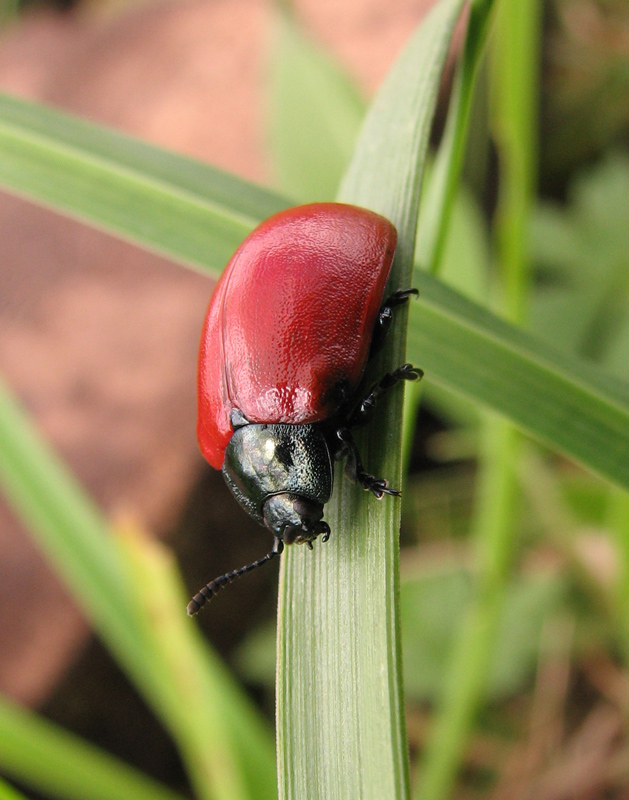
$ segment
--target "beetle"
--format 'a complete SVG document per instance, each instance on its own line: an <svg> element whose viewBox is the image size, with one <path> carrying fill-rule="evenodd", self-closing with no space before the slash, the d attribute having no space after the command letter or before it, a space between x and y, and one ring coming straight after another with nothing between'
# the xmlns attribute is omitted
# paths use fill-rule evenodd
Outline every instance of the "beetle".
<svg viewBox="0 0 629 800"><path fill-rule="evenodd" d="M350 430L369 421L378 398L400 381L420 379L422 371L407 363L387 374L362 397L357 394L369 357L378 349L391 322L394 309L418 292L414 289L395 292L383 303L383 297L397 243L396 229L387 219L369 210L341 203L314 203L284 210L265 221L244 240L229 262L215 288L207 310L201 338L198 369L198 440L201 451L213 468L221 469L226 483L246 512L271 532L275 546L265 557L216 579L198 591L187 608L191 616L224 585L281 554L285 545L304 542L310 547L319 534L327 542L331 529L321 517L333 490L333 461L345 458L347 476L377 497L400 494L364 469Z"/></svg>

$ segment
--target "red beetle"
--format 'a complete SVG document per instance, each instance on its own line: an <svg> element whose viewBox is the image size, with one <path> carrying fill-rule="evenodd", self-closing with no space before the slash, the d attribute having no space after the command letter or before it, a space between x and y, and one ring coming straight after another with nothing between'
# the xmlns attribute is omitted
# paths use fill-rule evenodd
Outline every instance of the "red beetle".
<svg viewBox="0 0 629 800"><path fill-rule="evenodd" d="M212 466L222 471L227 484L245 510L274 534L274 549L260 560L213 580L191 600L187 613L194 614L223 585L280 554L285 543L311 543L321 533L325 542L331 530L321 517L332 492L334 460L347 458L346 473L377 497L398 492L365 471L349 430L368 421L379 396L400 381L421 378L421 371L407 364L386 375L362 398L356 396L370 353L377 349L391 321L393 308L417 293L414 289L394 293L383 305L382 299L398 239L394 226L382 216L362 208L336 203L316 203L282 211L264 222L245 239L228 264L216 286L207 311L201 341L198 372L198 438L201 451Z"/></svg>

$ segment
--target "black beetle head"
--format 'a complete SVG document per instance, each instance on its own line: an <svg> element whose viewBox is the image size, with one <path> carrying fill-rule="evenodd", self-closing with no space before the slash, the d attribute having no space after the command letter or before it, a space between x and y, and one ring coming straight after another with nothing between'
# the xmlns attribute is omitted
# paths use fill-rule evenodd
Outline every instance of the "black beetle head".
<svg viewBox="0 0 629 800"><path fill-rule="evenodd" d="M324 541L329 537L330 529L327 523L321 521L323 516L323 504L291 493L282 493L269 497L263 507L263 515L266 526L279 538L287 544L298 543L309 543L324 533Z"/></svg>
<svg viewBox="0 0 629 800"><path fill-rule="evenodd" d="M329 526L321 521L324 506L329 500L332 489L332 460L324 436L316 425L260 424L252 423L237 427L225 451L223 474L229 487L245 510L286 544L310 542L320 534L329 535Z"/></svg>

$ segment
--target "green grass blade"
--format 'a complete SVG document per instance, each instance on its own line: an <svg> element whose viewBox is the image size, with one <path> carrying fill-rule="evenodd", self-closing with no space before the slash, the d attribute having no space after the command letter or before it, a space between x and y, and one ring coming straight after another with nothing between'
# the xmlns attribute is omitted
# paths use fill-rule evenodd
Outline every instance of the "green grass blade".
<svg viewBox="0 0 629 800"><path fill-rule="evenodd" d="M184 612L187 601L173 555L166 547L132 524L127 524L118 529L121 549L134 580L138 608L151 632L149 657L158 665L160 673L168 675L175 689L169 696L170 704L168 717L179 741L185 742L184 753L197 797L215 800L272 800L277 796L273 736L270 728L264 727L250 705L233 687L233 679L226 668L209 650L197 626L193 625ZM257 763L255 776L247 768L247 762L254 757Z"/></svg>
<svg viewBox="0 0 629 800"><path fill-rule="evenodd" d="M0 144L0 184L110 229L104 192L98 192L102 206L90 199L91 216L70 205L74 196L81 206L81 180L74 181L56 159L57 148L69 153L81 164L91 164L89 141L95 138L104 154L97 164L114 196L125 195L127 161L139 154L141 158L135 168L137 184L150 194L154 182L166 198L162 207L172 209L178 195L211 197L213 202L199 200L194 222L182 223L182 235L170 241L161 228L162 206L142 195L129 215L125 236L217 275L226 258L252 226L268 214L286 204L282 198L202 165L41 107L0 96L0 143L8 126L14 138L25 138L18 161ZM594 405L579 404L580 417L574 418L572 382L586 391L589 383L604 404L610 403L622 417L621 429L625 432L629 401L629 388L611 381L582 361L559 356L552 348L502 322L447 288L416 272L413 282L424 293L418 304L413 302L410 326L409 357L429 370L431 380L443 383L507 417L538 439L627 488L627 471L613 459L618 447L610 449L610 427ZM214 227L215 218L241 221L232 225ZM501 371L491 370L491 358L500 353ZM469 356L464 355L469 332L475 345ZM38 149L29 155L28 143L32 137L39 141ZM49 186L59 180L62 186L57 197ZM579 433L583 426L589 433L582 441ZM546 399L542 396L547 385L552 394ZM440 344L432 340L433 333L441 338ZM51 147L46 157L43 141Z"/></svg>
<svg viewBox="0 0 629 800"><path fill-rule="evenodd" d="M333 533L327 545L318 544L313 553L290 547L282 558L278 628L277 690L278 761L280 797L337 800L344 798L408 798L408 758L401 694L398 605L398 551L399 503L389 497L379 504L338 475L334 497L325 512ZM435 100L452 30L462 4L457 0L447 0L437 5L404 51L381 90L367 118L350 169L342 185L339 199L371 208L391 218L401 237L391 287L410 284L419 191ZM383 406L379 424L358 442L368 468L399 483L401 476L400 433L402 391ZM397 366L404 360L404 319L398 319L388 343L391 348L374 364L374 372Z"/></svg>
<svg viewBox="0 0 629 800"><path fill-rule="evenodd" d="M154 673L143 652L143 637L132 611L128 579L109 539L108 527L102 516L64 466L44 444L4 385L0 382L0 479L7 498L53 563L57 571L80 599L88 614L116 657L126 665L131 674L143 676L145 690L152 694L156 687Z"/></svg>
<svg viewBox="0 0 629 800"><path fill-rule="evenodd" d="M413 59L413 45L408 46L396 63L370 108L358 145L356 153L341 185L338 199L347 202L358 202L384 215L396 224L399 237L396 263L405 265L409 279L415 240L421 186L434 106L444 62L450 42L449 26L452 18L457 16L462 3L442 0L431 13L416 35L421 39ZM415 125L404 112L410 107L421 118ZM392 187L391 179L400 181Z"/></svg>
<svg viewBox="0 0 629 800"><path fill-rule="evenodd" d="M549 345L519 330L471 302L420 270L416 270L413 283L421 292L419 302L411 304L408 358L425 368L429 380L461 393L500 413L542 442L562 452L616 484L629 489L629 459L626 454L629 437L629 386L611 378L597 368L574 357L554 351Z"/></svg>
<svg viewBox="0 0 629 800"><path fill-rule="evenodd" d="M422 209L417 239L417 252L421 265L433 274L438 273L441 265L452 211L464 156L476 79L487 39L493 0L476 0L470 4L468 29L455 80L446 126L428 186Z"/></svg>
<svg viewBox="0 0 629 800"><path fill-rule="evenodd" d="M242 239L259 220L287 206L288 202L279 196L192 159L177 155L99 126L16 98L0 95L0 184L14 192L163 254L168 255L195 266L222 268Z"/></svg>
<svg viewBox="0 0 629 800"><path fill-rule="evenodd" d="M451 661L443 675L443 697L431 730L431 736L424 751L419 778L414 795L422 800L446 800L451 796L474 719L484 695L506 592L507 581L515 547L516 481L514 473L514 463L518 449L519 434L507 421L491 417L485 424L484 446L477 500L473 523L475 557L474 596L463 617L452 651Z"/></svg>
<svg viewBox="0 0 629 800"><path fill-rule="evenodd" d="M238 768L249 774L249 762L258 762L262 776L264 753L270 750L260 722L225 674L213 662L213 669L203 672L207 691L203 697L193 697L164 658L157 658L162 640L153 618L143 615L135 594L129 564L122 560L105 521L72 477L36 434L7 391L0 382L0 479L7 497L86 611L97 631L174 737L193 780L210 793L213 783L204 780L213 765L218 771L213 777L216 784L224 771L219 765L229 748L238 749ZM218 736L210 735L215 726L214 707L208 699L210 687L222 697L231 697L231 707L223 713ZM261 797L273 797L273 774L260 782L266 789ZM179 614L182 624L190 625L185 613L185 602L182 597L173 613ZM198 797L237 797L227 792L208 794L200 791ZM221 759L216 759L216 748L222 753ZM203 656L208 667L210 656ZM0 748L0 767L4 755Z"/></svg>
<svg viewBox="0 0 629 800"><path fill-rule="evenodd" d="M0 800L28 800L24 795L19 792L7 783L4 780L0 779Z"/></svg>
<svg viewBox="0 0 629 800"><path fill-rule="evenodd" d="M424 756L418 795L425 800L445 800L452 794L478 709L486 698L488 673L499 630L499 619L506 600L510 572L518 545L519 519L519 488L517 472L521 443L520 434L510 421L487 414L480 464L480 477L472 523L473 544L475 555L474 596L462 623L444 683L445 691ZM522 324L530 280L530 272L526 234L533 204L537 169L534 144L537 125L538 42L540 35L540 3L531 2L524 5L517 0L504 0L494 46L494 85L500 89L495 94L494 127L498 129L497 145L500 166L498 208L495 218L496 259L500 273L503 314L511 321ZM458 123L466 126L462 117Z"/></svg>
<svg viewBox="0 0 629 800"><path fill-rule="evenodd" d="M4 772L19 781L33 787L48 796L72 800L181 800L181 796L135 769L31 712L23 710L0 697L0 763Z"/></svg>

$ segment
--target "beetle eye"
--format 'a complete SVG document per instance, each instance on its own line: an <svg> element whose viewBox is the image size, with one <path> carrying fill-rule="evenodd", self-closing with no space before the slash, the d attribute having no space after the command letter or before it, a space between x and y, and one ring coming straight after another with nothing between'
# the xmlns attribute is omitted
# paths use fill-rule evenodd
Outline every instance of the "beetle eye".
<svg viewBox="0 0 629 800"><path fill-rule="evenodd" d="M301 529L296 526L291 526L285 527L283 535L283 540L285 544L292 544L299 538L301 533Z"/></svg>
<svg viewBox="0 0 629 800"><path fill-rule="evenodd" d="M323 510L321 504L302 497L297 497L293 502L293 508L296 514L300 517L303 525L309 527L320 520L323 515Z"/></svg>

